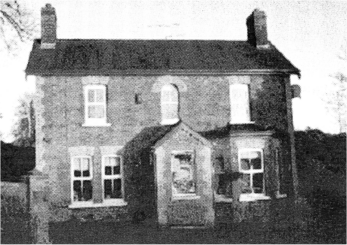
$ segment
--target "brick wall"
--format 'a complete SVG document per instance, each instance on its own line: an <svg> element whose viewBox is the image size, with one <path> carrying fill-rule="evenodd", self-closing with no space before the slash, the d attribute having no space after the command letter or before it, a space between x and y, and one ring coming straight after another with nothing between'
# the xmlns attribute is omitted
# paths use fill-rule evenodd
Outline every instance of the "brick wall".
<svg viewBox="0 0 347 245"><path fill-rule="evenodd" d="M143 127L157 125L161 122L160 107L160 93L153 88L159 84L159 77L149 77L130 76L128 77L110 77L107 88L108 122L113 124L109 127L82 127L84 116L83 79L79 77L39 77L37 83L39 94L36 105L39 120L37 125L36 132L38 164L43 172L49 175L51 191L50 201L55 202L69 202L71 189L70 178L70 158L67 148L77 146L92 146L96 149L94 157L94 176L98 175L100 171L96 166L100 166L101 162L100 146L115 145L122 146L136 135ZM180 118L196 131L208 130L224 126L230 121L229 84L231 80L235 81L239 78L213 76L183 76L181 77L173 77L170 81L179 83L179 88L186 86L186 91L180 91ZM287 130L286 103L284 77L276 76L255 76L249 78L251 101L251 118L257 124L274 127L281 130ZM94 196L100 199L101 186L94 188ZM135 93L140 94L142 100L142 104L135 104Z"/></svg>

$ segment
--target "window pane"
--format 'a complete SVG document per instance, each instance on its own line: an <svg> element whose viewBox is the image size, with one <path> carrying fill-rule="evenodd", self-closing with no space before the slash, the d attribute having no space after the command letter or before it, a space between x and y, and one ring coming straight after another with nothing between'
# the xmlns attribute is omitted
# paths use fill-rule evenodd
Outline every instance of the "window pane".
<svg viewBox="0 0 347 245"><path fill-rule="evenodd" d="M112 190L112 180L104 180L104 197L105 199L109 199L111 198Z"/></svg>
<svg viewBox="0 0 347 245"><path fill-rule="evenodd" d="M241 159L241 169L244 170L249 170L250 168L250 163L249 159Z"/></svg>
<svg viewBox="0 0 347 245"><path fill-rule="evenodd" d="M110 166L105 166L105 175L112 175L112 167Z"/></svg>
<svg viewBox="0 0 347 245"><path fill-rule="evenodd" d="M89 177L90 175L90 165L89 160L91 159L87 158L83 158L82 161L82 165L83 177Z"/></svg>
<svg viewBox="0 0 347 245"><path fill-rule="evenodd" d="M114 190L111 197L114 198L120 198L122 197L121 184L121 179L115 179L114 182Z"/></svg>
<svg viewBox="0 0 347 245"><path fill-rule="evenodd" d="M73 193L74 191L73 195L74 193L73 200L76 201L80 201L82 200L82 196L81 181L73 181Z"/></svg>
<svg viewBox="0 0 347 245"><path fill-rule="evenodd" d="M181 154L179 155L175 155L173 159L172 158L173 180L173 190L174 194L182 194L195 193L195 186L193 168L192 155L190 154Z"/></svg>
<svg viewBox="0 0 347 245"><path fill-rule="evenodd" d="M260 156L259 158L251 159L251 163L253 167L253 169L261 169L262 167L261 160Z"/></svg>
<svg viewBox="0 0 347 245"><path fill-rule="evenodd" d="M105 113L104 106L102 105L90 105L92 106L88 106L88 117L91 118L104 118Z"/></svg>
<svg viewBox="0 0 347 245"><path fill-rule="evenodd" d="M174 119L178 118L178 104L162 104L162 118L163 120L167 119Z"/></svg>
<svg viewBox="0 0 347 245"><path fill-rule="evenodd" d="M243 158L252 159L259 158L261 157L261 153L258 151L242 151L240 154L242 159Z"/></svg>
<svg viewBox="0 0 347 245"><path fill-rule="evenodd" d="M114 165L113 170L113 174L120 174L120 158L118 157L114 157L113 159L112 157L113 167Z"/></svg>
<svg viewBox="0 0 347 245"><path fill-rule="evenodd" d="M226 182L225 175L223 174L222 174L218 175L219 180L218 181L218 183L217 194L224 195L225 195L226 191Z"/></svg>
<svg viewBox="0 0 347 245"><path fill-rule="evenodd" d="M231 117L231 121L234 122L250 122L249 103L248 84L235 84L230 86L230 95Z"/></svg>
<svg viewBox="0 0 347 245"><path fill-rule="evenodd" d="M241 193L252 193L252 190L250 180L250 174L243 174L242 178L241 179Z"/></svg>
<svg viewBox="0 0 347 245"><path fill-rule="evenodd" d="M96 94L96 102L104 102L104 90L101 89L97 89L95 90Z"/></svg>
<svg viewBox="0 0 347 245"><path fill-rule="evenodd" d="M120 166L114 166L113 169L113 174L116 175L120 174Z"/></svg>
<svg viewBox="0 0 347 245"><path fill-rule="evenodd" d="M105 157L104 160L105 162L105 166L109 166L110 164L110 158L109 157Z"/></svg>
<svg viewBox="0 0 347 245"><path fill-rule="evenodd" d="M263 193L263 175L262 173L258 173L253 175L253 189L255 193Z"/></svg>
<svg viewBox="0 0 347 245"><path fill-rule="evenodd" d="M95 91L93 90L88 90L88 102L95 102Z"/></svg>
<svg viewBox="0 0 347 245"><path fill-rule="evenodd" d="M90 180L86 181L83 181L83 196L82 201L87 201L92 199L92 185Z"/></svg>
<svg viewBox="0 0 347 245"><path fill-rule="evenodd" d="M74 176L76 177L80 177L81 175L81 162L80 164L81 159L79 158L74 158L73 164L74 172Z"/></svg>

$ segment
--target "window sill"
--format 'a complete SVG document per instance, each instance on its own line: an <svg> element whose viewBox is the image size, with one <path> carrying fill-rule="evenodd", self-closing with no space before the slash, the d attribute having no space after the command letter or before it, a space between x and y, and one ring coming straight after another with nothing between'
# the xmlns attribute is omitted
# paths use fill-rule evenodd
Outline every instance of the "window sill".
<svg viewBox="0 0 347 245"><path fill-rule="evenodd" d="M226 197L223 195L215 195L215 202L222 203L229 203L233 202L233 199L228 197Z"/></svg>
<svg viewBox="0 0 347 245"><path fill-rule="evenodd" d="M84 202L76 202L69 205L68 207L72 209L85 208L95 208L104 207L121 206L126 206L127 204L128 203L123 200L107 200L102 203Z"/></svg>
<svg viewBox="0 0 347 245"><path fill-rule="evenodd" d="M239 198L239 201L242 202L247 202L263 200L268 200L272 199L268 196L263 195L265 194L241 194Z"/></svg>
<svg viewBox="0 0 347 245"><path fill-rule="evenodd" d="M177 123L178 121L179 123L179 119L177 117L176 119L172 119L164 120L161 121L161 125L172 125Z"/></svg>
<svg viewBox="0 0 347 245"><path fill-rule="evenodd" d="M228 123L236 125L241 124L255 124L255 122L253 121L248 121L244 122L230 122Z"/></svg>
<svg viewBox="0 0 347 245"><path fill-rule="evenodd" d="M287 194L283 194L277 193L276 196L277 200L278 199L286 198L287 196Z"/></svg>
<svg viewBox="0 0 347 245"><path fill-rule="evenodd" d="M110 127L111 125L111 123L105 123L95 124L89 123L85 123L81 125L83 126L81 127Z"/></svg>
<svg viewBox="0 0 347 245"><path fill-rule="evenodd" d="M195 195L176 195L172 197L173 202L175 200L193 200L200 199L201 197L194 194Z"/></svg>

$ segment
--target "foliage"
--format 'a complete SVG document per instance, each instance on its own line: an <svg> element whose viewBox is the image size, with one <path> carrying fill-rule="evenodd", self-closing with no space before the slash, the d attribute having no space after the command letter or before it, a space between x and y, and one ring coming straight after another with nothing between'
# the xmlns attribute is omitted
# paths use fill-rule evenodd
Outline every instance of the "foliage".
<svg viewBox="0 0 347 245"><path fill-rule="evenodd" d="M15 139L13 144L17 146L23 146L25 147L30 146L35 147L35 115L33 103L34 95L26 93L19 101L20 104L17 108L16 115L18 119L13 128L12 133Z"/></svg>
<svg viewBox="0 0 347 245"><path fill-rule="evenodd" d="M11 144L7 144L1 141L1 179L2 181L6 180L11 181L19 181L23 175L25 175L35 167L35 148L31 147L18 147Z"/></svg>
<svg viewBox="0 0 347 245"><path fill-rule="evenodd" d="M35 32L36 25L31 13L26 9L24 8L23 4L15 0L7 0L3 1L0 1L0 50L7 49L11 54L17 49L20 42L25 42L31 40Z"/></svg>
<svg viewBox="0 0 347 245"><path fill-rule="evenodd" d="M296 131L295 135L296 157L299 171L309 167L309 163L316 162L316 167L323 168L334 173L346 173L346 133L342 133L334 135L330 134L326 134L321 131L317 129L308 129L305 131Z"/></svg>

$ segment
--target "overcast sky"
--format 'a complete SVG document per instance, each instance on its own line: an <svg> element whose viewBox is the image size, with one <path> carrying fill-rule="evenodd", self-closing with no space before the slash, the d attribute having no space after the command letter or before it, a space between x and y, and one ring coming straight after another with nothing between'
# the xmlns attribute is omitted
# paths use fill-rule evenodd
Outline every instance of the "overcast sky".
<svg viewBox="0 0 347 245"><path fill-rule="evenodd" d="M111 1L71 0L67 1L55 0L26 0L25 5L33 14L39 26L40 22L40 8L49 2L56 8L58 24L57 34L59 38L126 39L194 39L246 40L247 36L246 23L246 18L256 7L265 11L267 15L268 31L268 38L293 64L301 70L302 76L300 80L295 76L291 77L292 84L300 84L302 90L301 99L293 99L294 123L296 129L317 128L325 132L336 133L339 129L336 118L327 107L327 101L333 88L331 75L339 71L347 74L347 63L337 58L340 48L347 39L347 1L240 1L220 0L216 1L164 0L135 0ZM0 111L3 117L0 124L0 128L5 141L11 141L10 129L15 120L14 113L18 99L24 92L32 92L36 89L34 83L30 78L26 81L24 72L32 43L23 45L20 53L13 57L1 52L0 61Z"/></svg>

